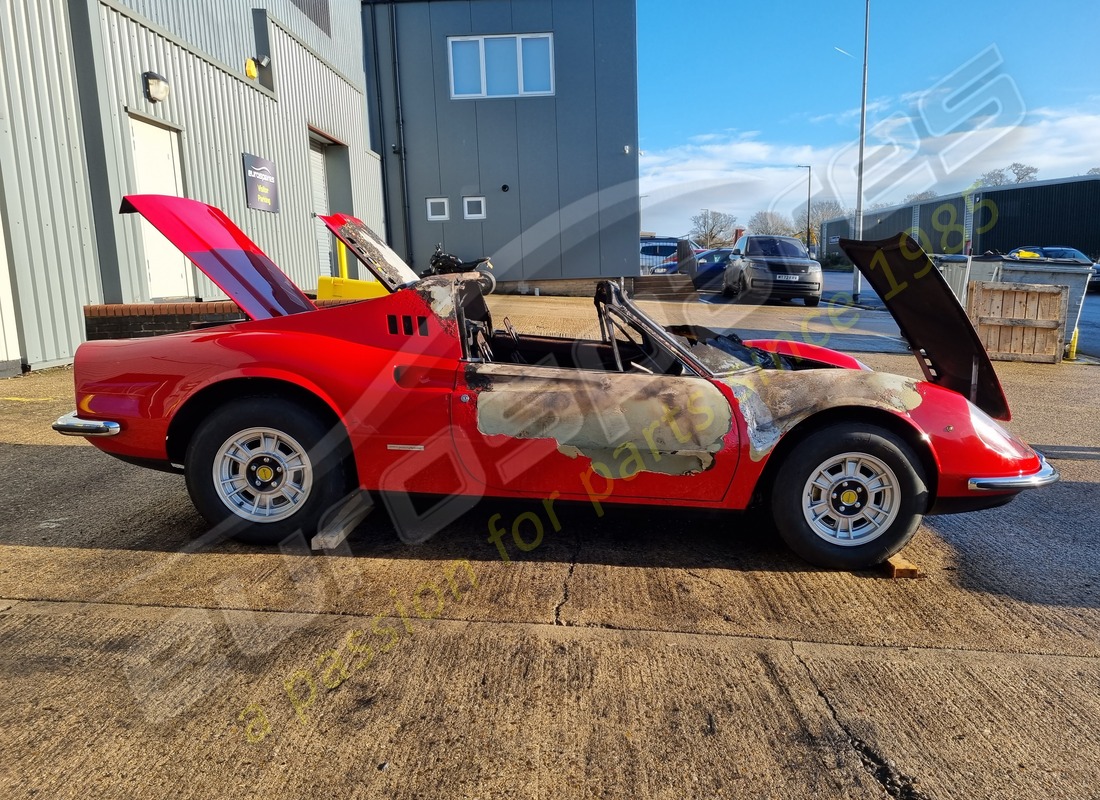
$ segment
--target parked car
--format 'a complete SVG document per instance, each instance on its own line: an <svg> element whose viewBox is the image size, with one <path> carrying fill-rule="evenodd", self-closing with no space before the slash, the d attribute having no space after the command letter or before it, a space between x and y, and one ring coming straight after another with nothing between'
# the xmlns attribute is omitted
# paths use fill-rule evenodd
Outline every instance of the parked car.
<svg viewBox="0 0 1100 800"><path fill-rule="evenodd" d="M695 274L692 281L698 290L720 291L722 284L724 271L732 252L731 247L706 250L696 254Z"/></svg>
<svg viewBox="0 0 1100 800"><path fill-rule="evenodd" d="M1046 259L1069 260L1084 264L1092 265L1092 260L1075 248L1060 246L1046 246L1040 247L1028 246L1014 249L1007 254L1007 258L1024 259Z"/></svg>
<svg viewBox="0 0 1100 800"><path fill-rule="evenodd" d="M724 294L744 300L778 298L802 298L806 306L817 306L821 301L823 278L820 263L810 257L805 245L796 238L783 236L746 234L736 242L724 272L722 287Z"/></svg>
<svg viewBox="0 0 1100 800"><path fill-rule="evenodd" d="M1028 246L1014 249L1008 253L1006 257L1023 260L1034 259L1070 260L1079 264L1093 266L1093 271L1087 284L1087 289L1091 291L1100 289L1100 264L1094 264L1090 258L1077 249L1063 246Z"/></svg>
<svg viewBox="0 0 1100 800"><path fill-rule="evenodd" d="M1000 506L1022 490L1054 482L1059 476L1041 456L993 420L1010 418L1003 390L975 331L942 278L908 241L841 244L893 311L927 377L924 381L871 371L852 357L818 346L788 341L742 341L736 334L687 323L662 328L606 280L597 285L594 298L601 339L578 339L520 332L506 318L497 326L474 273L419 277L359 220L339 213L320 218L388 291L384 297L319 309L220 211L195 200L147 195L125 197L121 211L141 213L238 304L249 320L153 338L86 342L77 351L74 368L76 410L54 423L59 433L86 437L102 451L135 464L182 474L195 507L219 532L255 543L277 543L300 532L324 531L363 490L378 491L399 528L422 540L485 496L530 499L551 514L556 500L590 503L598 516L609 503L733 509L769 508L783 537L798 554L821 567L860 568L879 563L906 545L924 515ZM871 260L883 258L907 290L891 294ZM443 496L435 504L409 502L410 493ZM490 543L505 553L501 529L491 526Z"/></svg>
<svg viewBox="0 0 1100 800"><path fill-rule="evenodd" d="M674 237L642 236L640 240L640 258L641 274L668 274L680 271L680 259L685 261L684 271L690 273L692 268L687 262L687 257L705 250L693 240Z"/></svg>
<svg viewBox="0 0 1100 800"><path fill-rule="evenodd" d="M695 255L697 266L697 272L700 274L724 268L729 259L732 248L716 248L698 251ZM677 261L670 261L653 268L653 274L672 274L678 271L679 265Z"/></svg>

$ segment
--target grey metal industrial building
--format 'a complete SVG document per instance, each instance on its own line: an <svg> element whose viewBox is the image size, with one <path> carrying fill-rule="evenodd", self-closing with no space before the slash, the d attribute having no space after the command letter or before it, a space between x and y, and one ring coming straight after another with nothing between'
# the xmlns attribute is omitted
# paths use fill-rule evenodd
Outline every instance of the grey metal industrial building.
<svg viewBox="0 0 1100 800"><path fill-rule="evenodd" d="M320 223L310 216L320 202L383 226L379 159L369 151L362 44L357 0L273 0L263 3L225 3L220 0L66 0L8 0L0 21L0 236L0 362L8 372L69 361L83 336L83 306L90 303L137 302L164 296L223 297L144 221L117 215L122 195L133 192L181 193L221 207L300 284L308 287L323 269L318 250ZM245 161L253 155L274 166L278 210L250 210L245 196ZM168 84L167 98L151 99L146 72ZM246 58L264 65L254 80L245 75Z"/></svg>
<svg viewBox="0 0 1100 800"><path fill-rule="evenodd" d="M225 297L142 220L117 213L125 193L181 194L221 207L305 290L330 269L330 237L312 213L325 210L351 213L383 232L422 270L436 241L465 258L492 254L502 279L637 274L635 245L638 231L636 68L633 0L426 0L380 3L357 0L5 0L0 15L0 375L69 362L84 335L84 304L145 302L162 297L217 299ZM515 74L494 70L509 45L515 55ZM275 179L257 191L259 173ZM455 52L461 86L453 84Z"/></svg>
<svg viewBox="0 0 1100 800"><path fill-rule="evenodd" d="M983 187L912 204L901 205L864 212L863 238L872 240L892 237L905 232L918 239L922 247L931 252L950 254L979 254L989 251L1006 253L1017 247L1053 245L1076 248L1095 260L1100 258L1100 227L1095 223L1100 217L1100 175L1083 176L1019 184ZM823 222L820 241L825 243L824 256L841 256L837 241L851 236L852 218L842 217Z"/></svg>
<svg viewBox="0 0 1100 800"><path fill-rule="evenodd" d="M501 280L638 275L637 242L639 233L637 72L635 0L364 0L364 24L371 86L377 88L378 112L372 119L372 140L383 155L390 243L419 271L425 268L435 242L466 259L489 253Z"/></svg>

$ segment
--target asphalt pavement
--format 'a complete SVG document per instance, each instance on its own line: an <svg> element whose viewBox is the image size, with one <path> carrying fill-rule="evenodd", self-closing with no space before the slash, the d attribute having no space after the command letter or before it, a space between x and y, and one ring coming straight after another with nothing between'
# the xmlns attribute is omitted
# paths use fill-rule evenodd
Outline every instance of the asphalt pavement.
<svg viewBox="0 0 1100 800"><path fill-rule="evenodd" d="M381 505L372 508L338 553L250 547L212 537L190 504L181 478L126 465L48 429L54 418L72 407L70 369L54 369L0 383L0 798L699 798L1096 798L1100 774L1100 431L1093 421L1100 394L1098 366L997 363L1014 413L1012 429L1047 452L1062 473L1063 482L990 511L926 520L903 555L922 570L920 580L892 580L881 572L839 573L816 570L791 555L759 521L736 514L657 508L562 506L540 545L503 562L485 534L494 514L507 527L541 513L542 504L486 500L421 547L400 543ZM748 335L805 337L834 347L844 334L874 369L919 375L916 359L899 351L886 314L851 307L647 303L661 319L726 324ZM577 329L593 323L591 301L565 298L492 298L494 315L508 314L521 332Z"/></svg>

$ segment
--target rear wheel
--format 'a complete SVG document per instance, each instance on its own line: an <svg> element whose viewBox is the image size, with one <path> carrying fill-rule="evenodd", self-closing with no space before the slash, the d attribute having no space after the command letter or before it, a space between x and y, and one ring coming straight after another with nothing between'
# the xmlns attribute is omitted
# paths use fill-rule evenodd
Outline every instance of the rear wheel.
<svg viewBox="0 0 1100 800"><path fill-rule="evenodd" d="M838 569L859 569L877 565L902 549L913 536L928 505L928 490L920 462L907 444L886 429L844 423L832 426L811 434L790 453L778 471L772 493L772 510L781 536L798 555L817 566Z"/></svg>
<svg viewBox="0 0 1100 800"><path fill-rule="evenodd" d="M489 295L495 290L497 282L493 273L487 270L481 269L476 270L479 274L478 283L482 290L482 295Z"/></svg>
<svg viewBox="0 0 1100 800"><path fill-rule="evenodd" d="M216 411L199 426L188 447L185 462L185 481L194 505L211 525L224 527L229 536L254 544L275 544L300 529L308 539L315 533L322 515L343 497L347 481L344 467L345 441L342 431L334 432L315 415L294 402L274 397L256 397L238 400Z"/></svg>

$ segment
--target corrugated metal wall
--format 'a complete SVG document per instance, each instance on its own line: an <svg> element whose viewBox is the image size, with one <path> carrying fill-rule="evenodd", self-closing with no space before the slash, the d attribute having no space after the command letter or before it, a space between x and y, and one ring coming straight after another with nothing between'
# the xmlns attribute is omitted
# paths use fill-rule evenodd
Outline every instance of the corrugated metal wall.
<svg viewBox="0 0 1100 800"><path fill-rule="evenodd" d="M247 45L254 39L253 21L247 9L266 9L269 15L283 22L309 47L322 56L359 87L363 89L363 42L358 33L361 27L359 3L345 0L330 0L330 10L332 35L325 34L292 0L119 0L115 1L171 32L197 50L238 69L242 68L243 60L254 53Z"/></svg>
<svg viewBox="0 0 1100 800"><path fill-rule="evenodd" d="M349 147L355 209L368 224L381 229L381 188L375 160L368 158L366 103L362 91L297 41L294 35L273 22L270 27L271 64L276 90L273 95L232 67L192 51L159 29L111 5L100 5L101 33L111 55L103 81L109 107L145 114L181 132L183 179L187 195L223 209L293 280L305 289L316 288L315 221L310 202L309 156L310 126ZM278 213L247 209L243 177L242 152L275 161L280 205ZM136 220L126 219L117 222L124 296L147 300L142 262L136 254L140 239ZM166 76L173 89L166 103L149 103L142 94L140 75L148 69ZM121 147L124 194L132 184L134 171L129 147ZM209 280L197 275L197 294L206 299L224 296ZM121 113L112 118L110 136L121 142L128 136Z"/></svg>
<svg viewBox="0 0 1100 800"><path fill-rule="evenodd" d="M82 305L98 301L100 295L80 121L73 59L64 8L59 3L36 0L4 0L0 5L0 202L4 207L7 259L23 343L21 358L32 364L41 365L69 360L83 336ZM12 350L12 341L6 338L5 349Z"/></svg>
<svg viewBox="0 0 1100 800"><path fill-rule="evenodd" d="M0 279L0 365L14 358L35 367L70 361L84 334L82 306L89 303L148 300L137 219L116 214L122 195L135 188L129 117L162 125L178 134L185 194L225 209L304 288L316 287L315 225L309 211L308 158L311 127L347 148L331 167L346 172L339 184L348 209L379 229L384 226L379 158L369 148L359 0L331 0L332 37L326 34L290 0L249 0L237 4L216 0L2 0L0 10L0 266L12 284ZM246 209L242 161L244 151L277 163L281 208L277 215ZM143 96L141 74L149 70L166 76L172 88L168 101L153 104ZM272 90L242 74L247 56L271 55ZM196 289L204 298L223 296L203 278Z"/></svg>
<svg viewBox="0 0 1100 800"><path fill-rule="evenodd" d="M1095 260L1100 258L1100 182L1098 178L1015 188L985 188L978 193L980 207L975 212L975 253L994 249L1003 253L1018 247L1052 245L1069 246L1080 250ZM995 207L996 217L991 216Z"/></svg>
<svg viewBox="0 0 1100 800"><path fill-rule="evenodd" d="M918 214L920 234L916 236L922 248L929 252L944 254L965 254L969 238L966 228L966 198L962 196L954 196L921 203L918 207Z"/></svg>
<svg viewBox="0 0 1100 800"><path fill-rule="evenodd" d="M1021 246L1061 245L1079 249L1094 260L1100 259L1100 227L1095 223L1100 216L1100 176L1081 176L1019 185L979 188L971 194L952 194L914 205L864 212L864 235L865 239L881 239L904 231L912 233L914 209L920 230L920 244L930 253L965 254L968 245L975 255L992 249L1004 253ZM826 254L839 254L837 245L828 243L828 237L848 235L850 220L841 218L825 221Z"/></svg>

